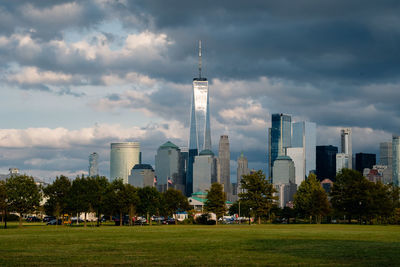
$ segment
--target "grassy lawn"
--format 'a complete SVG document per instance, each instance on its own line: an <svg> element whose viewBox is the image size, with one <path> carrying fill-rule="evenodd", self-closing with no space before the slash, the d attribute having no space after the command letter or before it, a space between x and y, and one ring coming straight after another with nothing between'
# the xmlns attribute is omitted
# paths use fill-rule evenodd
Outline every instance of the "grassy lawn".
<svg viewBox="0 0 400 267"><path fill-rule="evenodd" d="M94 227L86 227L45 226L38 224L26 224L23 229L12 228L5 230L0 228L0 266L41 265L70 265L74 266L101 265L178 265L213 266L237 266L256 265L265 266L288 265L299 265L308 266L312 265L335 266L341 265L356 266L387 266L400 265L400 226L320 225L259 225L183 226L154 226L116 227L112 226Z"/></svg>

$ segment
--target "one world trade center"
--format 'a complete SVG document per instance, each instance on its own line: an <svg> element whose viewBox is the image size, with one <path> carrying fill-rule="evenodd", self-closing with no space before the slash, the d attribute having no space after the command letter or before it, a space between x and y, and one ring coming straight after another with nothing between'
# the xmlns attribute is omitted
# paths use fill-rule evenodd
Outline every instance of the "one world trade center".
<svg viewBox="0 0 400 267"><path fill-rule="evenodd" d="M202 67L202 60L201 41L199 41L199 76L193 79L193 90L191 108L189 146L189 161L186 180L186 192L189 197L191 195L193 188L193 167L194 157L197 156L200 151L205 150L211 150L210 116L209 105L208 82L207 78L201 76Z"/></svg>

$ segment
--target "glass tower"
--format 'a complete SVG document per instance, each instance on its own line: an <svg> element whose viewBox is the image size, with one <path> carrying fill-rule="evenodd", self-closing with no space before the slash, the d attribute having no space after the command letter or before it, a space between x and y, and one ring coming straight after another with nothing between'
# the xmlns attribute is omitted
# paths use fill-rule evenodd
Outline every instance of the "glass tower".
<svg viewBox="0 0 400 267"><path fill-rule="evenodd" d="M292 124L293 130L292 143L292 147L300 147L304 148L303 152L304 164L304 170L305 176L309 177L308 176L310 172L315 172L316 168L316 124L312 122L297 122Z"/></svg>
<svg viewBox="0 0 400 267"><path fill-rule="evenodd" d="M210 116L209 106L209 102L208 79L201 76L201 41L199 41L199 77L193 79L193 90L191 108L189 144L189 157L186 181L186 195L189 196L193 193L193 169L194 157L197 156L200 151L205 150L211 150Z"/></svg>
<svg viewBox="0 0 400 267"><path fill-rule="evenodd" d="M90 154L89 159L89 177L97 176L99 175L98 162L99 157L97 153L95 152L94 152Z"/></svg>
<svg viewBox="0 0 400 267"><path fill-rule="evenodd" d="M286 149L291 146L291 116L283 114L272 114L272 126L270 132L270 141L269 139L270 147L269 151L270 157L269 161L270 165L269 167L270 177L272 177L272 169L274 162L278 156L286 156Z"/></svg>

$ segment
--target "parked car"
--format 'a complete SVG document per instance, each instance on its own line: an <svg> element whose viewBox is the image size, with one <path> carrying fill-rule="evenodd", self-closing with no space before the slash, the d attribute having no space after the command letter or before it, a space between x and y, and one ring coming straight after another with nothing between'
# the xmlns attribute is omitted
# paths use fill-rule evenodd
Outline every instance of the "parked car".
<svg viewBox="0 0 400 267"><path fill-rule="evenodd" d="M26 218L26 221L29 222L41 222L41 219L37 218L39 217L34 216L30 216Z"/></svg>
<svg viewBox="0 0 400 267"><path fill-rule="evenodd" d="M124 215L123 218L122 225L129 225L129 217L128 215ZM120 224L120 217L118 216L113 216L112 218L115 223L116 226L119 226Z"/></svg>
<svg viewBox="0 0 400 267"><path fill-rule="evenodd" d="M79 223L83 223L85 221L80 218L79 219L76 217L72 217L70 223L71 221L71 225L73 223L77 223L77 220Z"/></svg>
<svg viewBox="0 0 400 267"><path fill-rule="evenodd" d="M168 219L163 221L163 224L167 224L168 225L172 224L176 224L176 220L173 218L168 218Z"/></svg>
<svg viewBox="0 0 400 267"><path fill-rule="evenodd" d="M46 223L48 224L45 225L62 225L62 220L60 219L56 220L58 219L53 219L55 220L52 220Z"/></svg>
<svg viewBox="0 0 400 267"><path fill-rule="evenodd" d="M55 220L57 218L54 216L46 216L43 218L43 222L48 222L52 220Z"/></svg>

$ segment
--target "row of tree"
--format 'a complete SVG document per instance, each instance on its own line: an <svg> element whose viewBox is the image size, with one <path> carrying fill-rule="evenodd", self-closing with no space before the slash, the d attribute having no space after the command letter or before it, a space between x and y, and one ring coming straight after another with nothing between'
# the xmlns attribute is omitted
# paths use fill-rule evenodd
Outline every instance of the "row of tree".
<svg viewBox="0 0 400 267"><path fill-rule="evenodd" d="M263 218L270 219L274 216L279 215L289 220L291 218L299 218L308 219L310 223L313 222L320 223L324 217L335 218L345 218L350 223L353 219L357 219L361 223L391 223L396 224L400 223L400 192L397 186L389 185L385 185L380 182L375 183L371 182L360 173L354 170L344 169L336 176L336 181L333 185L329 194L324 190L314 174L310 174L308 178L300 184L294 198L294 208L286 208L279 210L276 205L277 203L276 191L273 186L265 179L265 175L260 171L254 173L249 175L244 175L241 183L241 187L245 192L239 194L240 200L232 205L230 209L231 214L238 213L240 205L242 216L254 216L258 218L258 223Z"/></svg>
<svg viewBox="0 0 400 267"><path fill-rule="evenodd" d="M40 187L35 183L33 178L25 175L16 175L0 183L0 207L4 215L7 210L10 212L15 212L19 214L21 226L23 215L35 212L41 208L40 203L43 197L45 199L44 208L45 214L59 217L65 214L85 214L84 223L86 227L86 214L92 212L96 213L99 223L101 215L119 215L121 226L123 222L123 215L128 214L132 217L135 215L145 216L149 219L150 215L171 216L177 211L185 211L189 209L189 204L187 198L179 191L172 188L163 193L159 193L154 187L137 188L123 182L118 179L110 183L106 177L78 177L71 182L66 176L57 177L53 183L45 187Z"/></svg>
<svg viewBox="0 0 400 267"><path fill-rule="evenodd" d="M315 175L311 174L299 187L294 197L294 209L286 208L282 211L277 210L277 198L275 188L266 178L263 172L259 171L243 176L240 186L242 192L239 196L240 200L230 207L230 214L239 213L243 216L257 218L259 224L263 218L270 219L277 214L288 219L293 218L305 218L312 222L320 223L323 217L328 217L346 218L350 223L353 219L357 219L361 222L400 223L400 210L399 187L370 182L357 171L344 169L338 174L329 196L321 186ZM136 188L119 180L115 180L110 183L106 177L78 177L71 182L66 176L57 177L53 183L45 187L38 187L31 176L17 175L0 182L0 209L4 212L17 212L20 216L20 225L24 214L32 213L40 208L40 200L45 197L44 212L48 215L62 216L64 214L85 214L85 226L87 213L92 212L97 213L99 223L100 215L118 215L122 219L124 214L146 216L158 215L166 217L171 216L177 211L189 211L189 204L187 198L179 191L171 188L164 193L159 193L154 187ZM221 184L214 183L208 191L205 207L205 211L215 213L218 221L227 211L226 202L226 195Z"/></svg>

